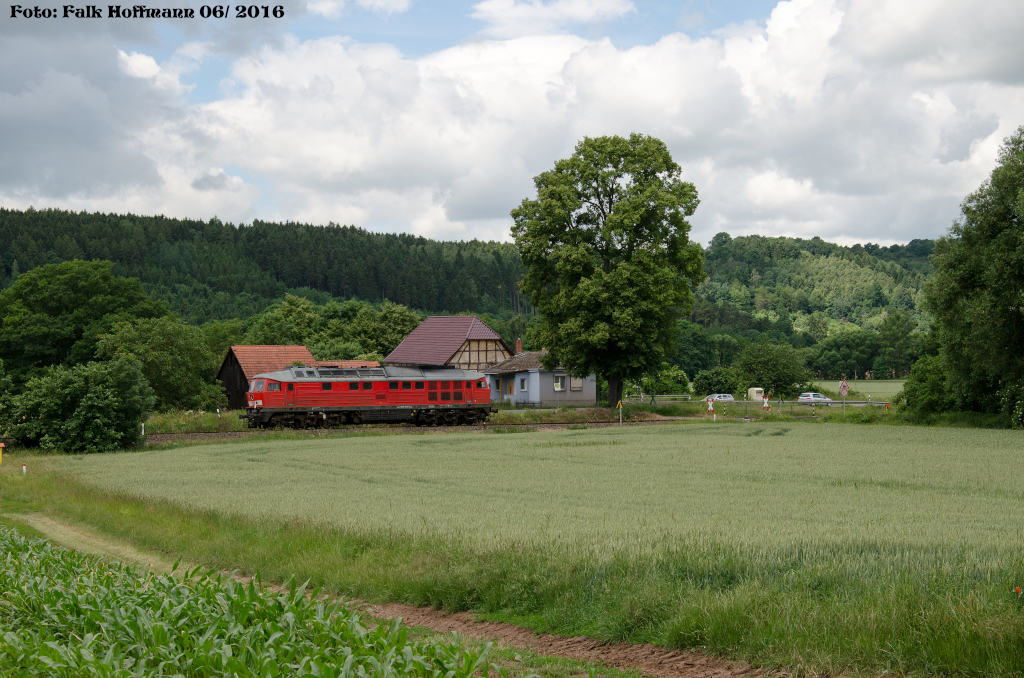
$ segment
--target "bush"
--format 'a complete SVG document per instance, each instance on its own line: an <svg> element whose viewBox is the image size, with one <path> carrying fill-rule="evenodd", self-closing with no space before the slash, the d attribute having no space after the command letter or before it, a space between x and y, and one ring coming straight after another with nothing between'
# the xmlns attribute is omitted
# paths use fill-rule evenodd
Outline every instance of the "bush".
<svg viewBox="0 0 1024 678"><path fill-rule="evenodd" d="M1006 386L998 392L1002 413L1009 417L1012 428L1017 429L1024 429L1024 380Z"/></svg>
<svg viewBox="0 0 1024 678"><path fill-rule="evenodd" d="M920 358L911 369L910 375L904 386L902 398L910 409L922 413L929 412L934 413L947 411L954 408L955 402L947 386L947 376L944 362L941 356L932 355Z"/></svg>
<svg viewBox="0 0 1024 678"><path fill-rule="evenodd" d="M733 369L719 366L712 369L699 372L695 377L693 383L693 392L700 395L706 395L714 393L733 393L741 389L741 376Z"/></svg>
<svg viewBox="0 0 1024 678"><path fill-rule="evenodd" d="M140 423L154 405L154 395L143 375L140 362L131 356L121 356L110 362L89 363L68 368L61 366L49 369L42 377L31 379L26 385L22 394L11 398L2 427L21 445L68 453L105 451L138 444Z"/></svg>

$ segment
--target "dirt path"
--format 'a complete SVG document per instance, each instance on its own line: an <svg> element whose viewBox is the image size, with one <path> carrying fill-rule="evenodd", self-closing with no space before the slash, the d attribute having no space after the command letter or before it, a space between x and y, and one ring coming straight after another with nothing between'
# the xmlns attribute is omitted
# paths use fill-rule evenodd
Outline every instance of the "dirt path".
<svg viewBox="0 0 1024 678"><path fill-rule="evenodd" d="M584 637L566 637L539 633L511 624L476 620L470 612L448 614L443 611L394 603L378 605L356 600L355 604L369 616L378 619L402 618L406 625L425 628L441 633L457 633L463 636L492 641L511 647L529 650L541 655L586 661L626 670L637 670L651 678L721 678L766 676L768 672L745 665L696 653L678 651L647 644L605 643ZM114 541L81 527L65 524L39 512L3 514L3 518L32 527L55 543L80 551L162 572L170 572L173 563L154 554L141 551L125 543ZM249 577L237 577L245 582ZM777 678L785 674L772 673Z"/></svg>
<svg viewBox="0 0 1024 678"><path fill-rule="evenodd" d="M510 646L529 649L539 654L595 662L622 669L637 669L646 676L654 678L725 678L735 676L765 676L767 672L733 662L696 653L673 650L648 644L604 643L583 636L567 637L548 634L538 634L532 630L501 622L477 621L471 613L448 614L443 611L391 603L365 608L371 616L382 618L402 617L407 625L424 627L441 632L453 632L470 637L499 641Z"/></svg>
<svg viewBox="0 0 1024 678"><path fill-rule="evenodd" d="M152 553L140 551L125 543L113 541L87 530L60 522L39 512L2 514L2 518L26 525L45 535L49 540L71 549L99 556L107 560L120 562L163 573L172 571L174 563ZM178 569L193 569L195 565L190 565L182 562Z"/></svg>

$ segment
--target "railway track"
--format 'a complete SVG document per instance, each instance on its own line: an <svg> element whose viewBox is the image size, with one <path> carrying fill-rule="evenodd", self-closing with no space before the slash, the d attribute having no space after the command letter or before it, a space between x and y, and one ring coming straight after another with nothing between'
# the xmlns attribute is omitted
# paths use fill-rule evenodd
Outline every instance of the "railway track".
<svg viewBox="0 0 1024 678"><path fill-rule="evenodd" d="M620 425L617 419L613 421L558 423L525 423L501 424L485 422L471 425L419 427L405 424L376 424L314 429L279 429L235 431L148 434L145 441L146 446L189 442L224 441L271 436L282 432L308 436L312 438L327 437L356 433L369 432L381 433L391 435L445 433L476 431L481 432L493 429L513 431L541 430L546 431L564 430L573 427L585 426L589 429L615 427ZM658 420L623 422L621 426L655 425L695 418L677 417L664 417Z"/></svg>

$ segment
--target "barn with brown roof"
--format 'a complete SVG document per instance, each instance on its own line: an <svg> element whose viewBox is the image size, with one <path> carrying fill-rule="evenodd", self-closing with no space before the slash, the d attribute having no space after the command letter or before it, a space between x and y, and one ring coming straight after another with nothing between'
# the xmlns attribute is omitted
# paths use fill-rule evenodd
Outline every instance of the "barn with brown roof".
<svg viewBox="0 0 1024 678"><path fill-rule="evenodd" d="M482 370L492 365L512 357L513 353L498 333L477 317L471 316L430 316L414 329L385 359L385 364L400 366L447 366L473 370Z"/></svg>
<svg viewBox="0 0 1024 678"><path fill-rule="evenodd" d="M246 405L246 393L252 378L258 374L280 370L296 362L300 362L310 367L332 367L353 368L376 367L380 364L376 361L340 360L317 361L305 346L291 345L240 345L230 347L218 373L218 378L222 383L229 400L229 409L243 409Z"/></svg>

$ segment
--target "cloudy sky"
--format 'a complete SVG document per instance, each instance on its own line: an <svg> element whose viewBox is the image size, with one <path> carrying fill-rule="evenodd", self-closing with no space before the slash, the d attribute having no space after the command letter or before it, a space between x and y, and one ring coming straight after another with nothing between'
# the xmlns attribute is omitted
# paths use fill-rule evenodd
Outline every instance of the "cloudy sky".
<svg viewBox="0 0 1024 678"><path fill-rule="evenodd" d="M199 18L199 4L154 0L153 7L194 7L197 18L180 20L0 18L0 206L22 208L30 205L250 222L254 219L347 224L445 239L508 239L509 210L533 193L532 177L570 153L581 137L645 132L666 142L703 201L692 219L695 239L706 243L714 233L817 236L838 242L901 242L944 234L963 199L993 168L1001 140L1024 123L1024 10L1018 0L309 0L285 1L283 18Z"/></svg>

